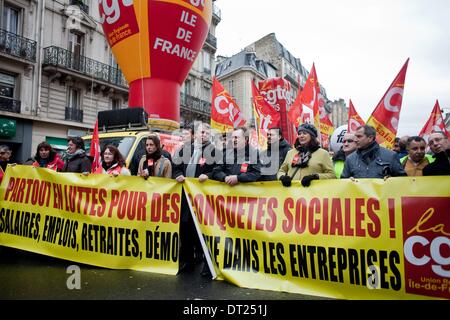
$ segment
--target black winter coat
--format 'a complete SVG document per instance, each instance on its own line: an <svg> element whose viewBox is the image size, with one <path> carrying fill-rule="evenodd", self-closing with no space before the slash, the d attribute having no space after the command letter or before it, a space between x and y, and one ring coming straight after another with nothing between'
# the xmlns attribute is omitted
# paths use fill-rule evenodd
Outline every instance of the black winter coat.
<svg viewBox="0 0 450 320"><path fill-rule="evenodd" d="M268 149L262 152L260 157L261 163L261 174L260 181L273 181L277 180L277 176L278 170L285 159L288 151L292 149L291 145L284 139L279 142L278 150L272 150L269 145ZM274 164L272 157L277 157L276 151L278 151L278 157L276 158Z"/></svg>
<svg viewBox="0 0 450 320"><path fill-rule="evenodd" d="M444 153L444 151L434 155L434 157L436 160L432 163L428 164L423 170L423 175L426 176L431 176L450 175L450 149L447 149Z"/></svg>
<svg viewBox="0 0 450 320"><path fill-rule="evenodd" d="M85 153L81 153L76 155L69 159L67 159L64 165L62 172L71 172L78 173L87 172L91 172L92 166L92 164L91 160Z"/></svg>
<svg viewBox="0 0 450 320"><path fill-rule="evenodd" d="M255 182L260 178L261 174L261 165L258 158L258 154L256 150L252 148L247 145L245 149L245 153L238 153L233 149L229 149L225 154L222 161L214 167L213 172L212 179L223 182L225 181L225 177L233 175L237 175L238 181L241 182ZM242 155L240 159L237 158Z"/></svg>
<svg viewBox="0 0 450 320"><path fill-rule="evenodd" d="M195 177L198 177L203 174L207 175L211 180L212 176L212 172L216 164L215 158L216 156L216 152L220 152L210 143L209 143L202 146L202 154L199 162L196 166ZM187 148L183 146L176 150L173 158L172 173L172 177L175 179L181 175L186 176L186 170L190 159L194 153L194 145L192 144ZM190 149L190 153L185 156L184 152Z"/></svg>

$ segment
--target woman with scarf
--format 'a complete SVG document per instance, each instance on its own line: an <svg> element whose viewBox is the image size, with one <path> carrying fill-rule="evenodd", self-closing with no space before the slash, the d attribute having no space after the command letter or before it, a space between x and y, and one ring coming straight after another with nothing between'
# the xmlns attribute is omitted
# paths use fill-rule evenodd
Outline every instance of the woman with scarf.
<svg viewBox="0 0 450 320"><path fill-rule="evenodd" d="M294 146L295 148L289 151L285 159L278 172L277 176L284 186L289 187L292 180L300 180L302 185L308 188L313 180L326 179L334 179L336 178L332 161L329 156L328 152L320 147L317 137L318 135L317 130L312 124L302 124L298 129L298 136Z"/></svg>
<svg viewBox="0 0 450 320"><path fill-rule="evenodd" d="M32 164L32 166L46 168L57 171L61 171L64 166L64 162L48 143L44 141L40 143L37 147L37 151L34 160L35 160Z"/></svg>
<svg viewBox="0 0 450 320"><path fill-rule="evenodd" d="M151 176L170 178L172 177L172 166L170 160L162 156L162 150L160 140L156 134L152 134L147 137L146 142L146 154L142 156L142 157L139 163L138 171L138 175L146 179Z"/></svg>
<svg viewBox="0 0 450 320"><path fill-rule="evenodd" d="M102 173L107 174L111 174L114 176L123 175L127 175L127 176L131 175L130 171L125 167L125 161L118 148L112 145L107 145L104 149L101 155L102 159Z"/></svg>
<svg viewBox="0 0 450 320"><path fill-rule="evenodd" d="M85 173L84 174L91 172L92 165L91 161L87 155L86 155L84 142L82 138L78 137L70 137L68 140L67 159L62 171L63 172Z"/></svg>

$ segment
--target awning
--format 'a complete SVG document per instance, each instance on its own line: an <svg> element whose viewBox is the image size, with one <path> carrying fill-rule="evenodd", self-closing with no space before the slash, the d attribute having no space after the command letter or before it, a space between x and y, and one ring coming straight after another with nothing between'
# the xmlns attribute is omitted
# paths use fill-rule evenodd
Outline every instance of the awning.
<svg viewBox="0 0 450 320"><path fill-rule="evenodd" d="M65 151L67 148L67 144L68 142L66 138L48 137L47 135L46 139L46 143L47 141L51 146L51 147L57 151Z"/></svg>

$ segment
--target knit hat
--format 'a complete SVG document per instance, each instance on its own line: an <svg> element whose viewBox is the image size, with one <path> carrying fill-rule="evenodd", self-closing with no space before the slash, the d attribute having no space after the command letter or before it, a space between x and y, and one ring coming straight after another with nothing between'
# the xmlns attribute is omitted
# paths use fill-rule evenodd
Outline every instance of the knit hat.
<svg viewBox="0 0 450 320"><path fill-rule="evenodd" d="M317 129L312 125L307 123L306 123L304 124L303 124L298 128L297 133L299 134L301 131L309 133L312 136L316 138L318 137Z"/></svg>

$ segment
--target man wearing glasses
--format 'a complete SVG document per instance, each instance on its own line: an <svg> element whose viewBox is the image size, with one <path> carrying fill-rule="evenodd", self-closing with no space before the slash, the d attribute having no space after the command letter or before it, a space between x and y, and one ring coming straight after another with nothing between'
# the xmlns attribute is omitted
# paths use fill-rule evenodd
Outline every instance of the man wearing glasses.
<svg viewBox="0 0 450 320"><path fill-rule="evenodd" d="M357 149L356 138L354 134L352 133L346 133L343 138L343 144L340 150L335 154L333 158L333 162L335 170L336 177L339 179L340 178L343 171L346 158Z"/></svg>
<svg viewBox="0 0 450 320"><path fill-rule="evenodd" d="M443 132L435 132L430 135L428 140L428 144L431 150L434 154L435 161L427 166L423 169L423 176L429 176L450 175L450 144L448 139Z"/></svg>

